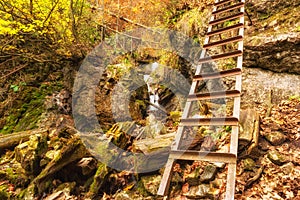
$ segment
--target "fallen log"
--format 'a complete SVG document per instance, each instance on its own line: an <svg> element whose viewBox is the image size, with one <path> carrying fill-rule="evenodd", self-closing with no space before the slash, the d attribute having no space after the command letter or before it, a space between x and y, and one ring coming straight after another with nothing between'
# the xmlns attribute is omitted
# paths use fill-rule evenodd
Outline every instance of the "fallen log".
<svg viewBox="0 0 300 200"><path fill-rule="evenodd" d="M5 149L9 149L12 148L16 146L22 142L24 142L28 141L30 136L32 135L45 133L47 131L42 129L43 130L31 130L19 132L14 133L0 136L0 155Z"/></svg>
<svg viewBox="0 0 300 200"><path fill-rule="evenodd" d="M66 166L71 163L87 156L91 156L81 141L80 138L75 137L71 139L65 147L61 149L61 151L57 157L55 158L49 163L47 165L42 171L30 184L25 195L27 198L31 198L34 193L36 193L32 191L37 191L37 194L41 194L48 189L49 186L48 181L53 175L54 174L59 171Z"/></svg>

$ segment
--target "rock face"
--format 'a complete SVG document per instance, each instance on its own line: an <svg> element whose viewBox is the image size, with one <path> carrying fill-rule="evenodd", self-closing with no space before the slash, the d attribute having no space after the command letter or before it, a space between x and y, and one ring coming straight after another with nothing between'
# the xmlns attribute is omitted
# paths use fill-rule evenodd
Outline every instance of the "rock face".
<svg viewBox="0 0 300 200"><path fill-rule="evenodd" d="M284 72L296 74L300 74L300 61L299 63L300 55L300 38L299 25L300 14L299 1L295 0L288 1L276 0L254 0L246 4L252 23L248 22L250 26L246 26L244 45L244 67L257 67L275 72ZM249 20L246 16L246 21Z"/></svg>
<svg viewBox="0 0 300 200"><path fill-rule="evenodd" d="M246 45L244 53L244 67L258 67L263 69L267 69L271 71L278 72L285 72L297 74L300 74L300 61L299 63L300 55L300 38L300 34L291 35L285 34L287 35L281 35L273 42L268 42L268 40L264 41L265 43L260 44L260 46L254 46Z"/></svg>
<svg viewBox="0 0 300 200"><path fill-rule="evenodd" d="M299 84L300 78L300 44L300 12L299 1L295 0L286 1L280 0L253 0L250 2L246 2L246 7L251 19L252 23L250 22L249 17L245 17L246 22L244 43L243 84L244 95L243 96L243 103L254 104L267 104L269 91L273 90L273 96L272 103L277 104L293 95L299 95L300 88Z"/></svg>
<svg viewBox="0 0 300 200"><path fill-rule="evenodd" d="M283 73L276 73L269 71L257 68L243 68L243 89L242 104L246 104L255 105L260 104L267 105L270 100L270 94L272 91L272 97L271 99L273 104L279 104L283 100L287 100L290 96L299 95L300 87L300 76L291 74Z"/></svg>

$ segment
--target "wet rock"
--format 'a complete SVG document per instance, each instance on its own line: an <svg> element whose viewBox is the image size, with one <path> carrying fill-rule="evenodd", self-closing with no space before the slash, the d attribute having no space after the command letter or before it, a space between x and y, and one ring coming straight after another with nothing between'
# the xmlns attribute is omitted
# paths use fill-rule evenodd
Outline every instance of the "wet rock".
<svg viewBox="0 0 300 200"><path fill-rule="evenodd" d="M280 154L278 151L274 150L273 151L269 151L267 155L267 156L273 163L277 165L281 165L285 163L287 161L284 155Z"/></svg>
<svg viewBox="0 0 300 200"><path fill-rule="evenodd" d="M156 195L162 178L160 175L155 175L153 176L145 176L141 178L141 182L142 182L145 189L145 190L153 195Z"/></svg>
<svg viewBox="0 0 300 200"><path fill-rule="evenodd" d="M267 133L265 136L266 139L273 145L279 145L283 143L287 138L282 132L278 131L273 131L275 132Z"/></svg>
<svg viewBox="0 0 300 200"><path fill-rule="evenodd" d="M254 160L250 158L245 158L247 159L242 160L243 169L246 170L253 171L256 165L255 161Z"/></svg>
<svg viewBox="0 0 300 200"><path fill-rule="evenodd" d="M69 139L63 148L61 148L59 153L54 159L49 162L46 166L31 182L24 193L24 197L29 198L27 199L32 199L33 196L42 194L47 190L51 189L51 187L53 187L52 183L54 175L65 167L75 161L85 157L90 156L90 153L88 152L80 139L76 137Z"/></svg>
<svg viewBox="0 0 300 200"><path fill-rule="evenodd" d="M207 198L213 196L210 193L210 186L207 184L200 184L202 185L194 186L190 187L190 189L187 193L183 194L188 198L195 199Z"/></svg>
<svg viewBox="0 0 300 200"><path fill-rule="evenodd" d="M210 164L206 166L205 166L204 170L200 177L200 181L202 182L206 182L210 181L214 179L217 172L217 167L214 165Z"/></svg>

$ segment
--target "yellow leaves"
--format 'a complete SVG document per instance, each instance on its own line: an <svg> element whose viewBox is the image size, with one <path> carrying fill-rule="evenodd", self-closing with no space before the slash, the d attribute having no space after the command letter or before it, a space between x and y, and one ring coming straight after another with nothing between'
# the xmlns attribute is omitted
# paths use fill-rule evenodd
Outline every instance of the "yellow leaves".
<svg viewBox="0 0 300 200"><path fill-rule="evenodd" d="M132 11L134 12L138 12L138 8L137 7L133 7Z"/></svg>

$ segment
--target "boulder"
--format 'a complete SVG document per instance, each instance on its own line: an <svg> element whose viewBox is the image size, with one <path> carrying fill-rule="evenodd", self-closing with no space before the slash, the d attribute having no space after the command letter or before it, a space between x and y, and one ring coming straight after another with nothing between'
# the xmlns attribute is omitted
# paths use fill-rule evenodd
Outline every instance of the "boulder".
<svg viewBox="0 0 300 200"><path fill-rule="evenodd" d="M210 188L209 184L200 184L202 185L194 186L190 187L190 188L188 192L184 194L187 198L194 199L200 199L207 198L213 196L210 193Z"/></svg>
<svg viewBox="0 0 300 200"><path fill-rule="evenodd" d="M254 160L250 158L247 158L242 160L243 169L245 170L254 171L255 165L256 167L256 164Z"/></svg>
<svg viewBox="0 0 300 200"><path fill-rule="evenodd" d="M279 152L275 150L271 151L269 151L267 155L267 156L274 164L278 165L282 165L287 162L287 161L286 157Z"/></svg>
<svg viewBox="0 0 300 200"><path fill-rule="evenodd" d="M265 137L271 144L277 146L275 145L280 145L287 139L286 134L285 136L282 132L278 131L274 131L270 133L266 133Z"/></svg>
<svg viewBox="0 0 300 200"><path fill-rule="evenodd" d="M204 170L200 177L200 181L202 182L206 182L210 181L214 179L217 172L217 167L214 165L210 164L206 166L205 166Z"/></svg>

